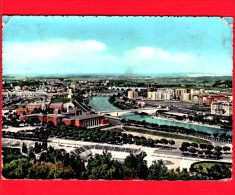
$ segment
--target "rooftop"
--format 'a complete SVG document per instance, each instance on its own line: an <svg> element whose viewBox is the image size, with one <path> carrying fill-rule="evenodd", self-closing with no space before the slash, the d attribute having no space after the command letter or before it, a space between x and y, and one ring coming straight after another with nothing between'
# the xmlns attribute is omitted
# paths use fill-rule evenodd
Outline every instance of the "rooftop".
<svg viewBox="0 0 235 195"><path fill-rule="evenodd" d="M59 118L66 117L65 115L61 114L49 114L46 116Z"/></svg>
<svg viewBox="0 0 235 195"><path fill-rule="evenodd" d="M35 116L45 116L45 114L41 113L33 113L35 114L23 115L24 116L28 116L26 117Z"/></svg>

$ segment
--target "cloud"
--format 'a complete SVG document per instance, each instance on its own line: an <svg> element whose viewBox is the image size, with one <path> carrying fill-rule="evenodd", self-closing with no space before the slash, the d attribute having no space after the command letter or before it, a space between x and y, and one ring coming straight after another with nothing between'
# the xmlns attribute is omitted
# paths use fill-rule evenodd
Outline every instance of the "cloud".
<svg viewBox="0 0 235 195"><path fill-rule="evenodd" d="M140 61L162 61L166 62L183 63L187 63L191 61L195 58L195 55L186 53L173 53L163 49L154 47L138 47L126 53L126 58L129 58L133 60Z"/></svg>
<svg viewBox="0 0 235 195"><path fill-rule="evenodd" d="M211 67L209 63L213 62L215 64L222 61L217 59L215 56L209 57L201 55L199 56L192 53L168 51L162 48L145 46L141 46L124 51L120 54L114 54L110 52L110 48L104 43L96 40L70 40L58 39L58 40L39 42L41 41L27 42L13 42L7 43L3 42L3 73L8 74L41 73L124 73L137 73L151 73L184 72L200 72L204 70L211 70L205 67ZM232 63L227 61L227 65Z"/></svg>
<svg viewBox="0 0 235 195"><path fill-rule="evenodd" d="M196 60L197 56L193 54L188 53L176 52L170 52L161 48L153 47L138 47L125 53L124 57L124 61L127 63L131 64L136 67L135 68L136 70L140 70L144 72L158 72L162 73L169 72L170 70L174 72L177 68L179 70L177 71L182 71L186 69Z"/></svg>
<svg viewBox="0 0 235 195"><path fill-rule="evenodd" d="M79 70L82 71L81 68L86 69L88 65L94 65L98 64L106 58L108 59L112 58L105 53L107 46L103 43L98 41L92 40L81 41L79 40L74 41L60 40L55 40L51 41L43 42L38 41L27 43L14 42L8 43L3 44L3 65L5 73L19 73L23 73L28 70L31 71L35 70L35 72L40 71L44 68L50 73L58 71L58 72L62 72L67 70L71 72L74 68L75 71Z"/></svg>

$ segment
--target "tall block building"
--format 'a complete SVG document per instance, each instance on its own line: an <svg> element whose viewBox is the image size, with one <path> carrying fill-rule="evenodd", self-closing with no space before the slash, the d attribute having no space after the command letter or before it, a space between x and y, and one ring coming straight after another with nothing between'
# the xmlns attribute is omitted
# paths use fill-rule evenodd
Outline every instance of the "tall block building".
<svg viewBox="0 0 235 195"><path fill-rule="evenodd" d="M138 92L134 91L128 91L128 98L131 99L138 99Z"/></svg>

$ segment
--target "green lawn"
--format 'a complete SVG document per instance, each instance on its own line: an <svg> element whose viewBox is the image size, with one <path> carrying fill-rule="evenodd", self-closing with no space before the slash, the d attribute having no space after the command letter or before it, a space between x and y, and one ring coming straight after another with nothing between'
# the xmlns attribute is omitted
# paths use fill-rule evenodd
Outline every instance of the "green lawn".
<svg viewBox="0 0 235 195"><path fill-rule="evenodd" d="M159 136L169 138L176 139L180 139L189 141L199 143L203 143L207 142L207 141L200 138L184 136L185 135L171 134L162 132L152 131L145 130L139 129L129 128L125 127L122 129L126 129L124 130L131 132L135 132L145 134Z"/></svg>
<svg viewBox="0 0 235 195"><path fill-rule="evenodd" d="M223 164L228 167L230 168L232 167L232 163L218 162L211 162L207 161L203 161L201 162L197 162L192 164L191 167L198 168L201 166L203 168L202 172L207 173L207 168L211 168L213 166L217 164L219 165L223 165Z"/></svg>

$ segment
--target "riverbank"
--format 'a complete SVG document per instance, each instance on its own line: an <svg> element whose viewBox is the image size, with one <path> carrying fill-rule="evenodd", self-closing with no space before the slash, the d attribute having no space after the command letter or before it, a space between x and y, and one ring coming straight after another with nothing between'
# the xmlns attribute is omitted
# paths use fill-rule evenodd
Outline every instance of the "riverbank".
<svg viewBox="0 0 235 195"><path fill-rule="evenodd" d="M188 121L184 120L180 121L175 119L170 119L161 117L153 116L151 117L159 120L166 120L178 123L182 123L196 125L206 127L213 128L222 129L220 126L216 125L212 125L200 123L187 120Z"/></svg>
<svg viewBox="0 0 235 195"><path fill-rule="evenodd" d="M121 114L120 118L129 120L142 121L146 121L147 123L151 123L160 125L173 126L183 127L187 129L193 129L196 131L200 131L204 132L209 133L212 135L215 133L221 134L225 134L231 136L233 131L229 130L225 130L216 126L215 127L210 125L208 126L204 124L199 124L189 123L186 121L177 121L166 119L165 118L148 116L143 115L143 116L133 113L127 113L122 115ZM89 101L89 106L90 106L96 110L97 112L102 111L104 111L121 110L111 104L108 100L110 98L106 97L98 96L100 97L92 97Z"/></svg>

